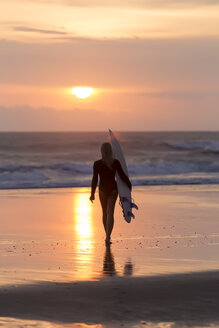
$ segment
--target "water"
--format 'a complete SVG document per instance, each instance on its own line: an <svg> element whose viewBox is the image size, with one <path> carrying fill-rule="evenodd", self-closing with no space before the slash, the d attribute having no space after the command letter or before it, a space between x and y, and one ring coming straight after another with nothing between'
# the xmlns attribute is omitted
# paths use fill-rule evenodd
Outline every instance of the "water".
<svg viewBox="0 0 219 328"><path fill-rule="evenodd" d="M100 157L100 146L102 142L108 141L108 134L101 132L71 132L67 133L0 133L0 189L35 188L71 187L90 186L93 162ZM219 184L219 132L124 132L118 134L127 161L130 177L133 185L165 185L188 184Z"/></svg>

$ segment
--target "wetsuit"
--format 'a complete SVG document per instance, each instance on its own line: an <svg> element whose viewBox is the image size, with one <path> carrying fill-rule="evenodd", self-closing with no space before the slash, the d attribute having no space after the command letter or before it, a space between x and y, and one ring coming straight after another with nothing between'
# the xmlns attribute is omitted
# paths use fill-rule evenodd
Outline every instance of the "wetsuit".
<svg viewBox="0 0 219 328"><path fill-rule="evenodd" d="M98 160L94 162L93 171L93 176L91 190L91 195L94 195L95 193L96 188L98 180L98 174L100 178L99 189L101 191L106 195L109 195L116 189L117 192L117 185L115 180L115 176L116 172L118 172L120 177L128 186L131 190L131 183L129 179L124 172L119 161L115 159L112 165L112 169L109 168L102 160Z"/></svg>

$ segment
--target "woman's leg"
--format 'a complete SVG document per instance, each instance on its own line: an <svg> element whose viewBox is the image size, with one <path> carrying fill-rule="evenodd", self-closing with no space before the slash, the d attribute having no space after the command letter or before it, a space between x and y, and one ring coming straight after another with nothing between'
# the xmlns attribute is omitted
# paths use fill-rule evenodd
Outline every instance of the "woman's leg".
<svg viewBox="0 0 219 328"><path fill-rule="evenodd" d="M114 223L114 212L115 204L118 196L118 192L116 189L108 196L107 203L107 208L106 213L107 211L106 231L106 242L108 242L110 241L110 237L113 229Z"/></svg>
<svg viewBox="0 0 219 328"><path fill-rule="evenodd" d="M104 228L106 233L106 229L107 215L107 196L103 191L99 190L99 197L102 209L103 216L102 217Z"/></svg>

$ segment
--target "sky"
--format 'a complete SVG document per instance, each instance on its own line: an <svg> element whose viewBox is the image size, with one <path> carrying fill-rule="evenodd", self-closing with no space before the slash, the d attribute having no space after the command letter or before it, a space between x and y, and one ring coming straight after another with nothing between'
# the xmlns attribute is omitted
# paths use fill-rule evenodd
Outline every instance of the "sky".
<svg viewBox="0 0 219 328"><path fill-rule="evenodd" d="M0 131L103 131L109 127L119 131L154 131L219 130L219 0L128 0L124 1L112 0L0 0ZM86 86L94 88L94 93L86 99L79 99L73 95L71 89L77 86Z"/></svg>

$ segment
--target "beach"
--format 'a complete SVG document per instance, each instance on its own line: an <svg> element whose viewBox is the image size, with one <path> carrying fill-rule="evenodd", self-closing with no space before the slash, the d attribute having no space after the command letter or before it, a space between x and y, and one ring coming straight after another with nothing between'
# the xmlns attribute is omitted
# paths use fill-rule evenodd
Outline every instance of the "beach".
<svg viewBox="0 0 219 328"><path fill-rule="evenodd" d="M0 326L7 327L129 327L219 327L218 307L219 287L219 229L218 222L219 206L218 202L219 190L217 185L199 185L174 186L145 186L134 187L133 196L140 209L135 212L136 218L129 225L124 221L118 201L115 212L115 225L112 237L113 244L107 249L104 244L104 233L101 220L101 210L97 193L93 205L89 200L90 188L7 190L0 190L1 221L0 226L1 235L0 252L1 259L0 278Z"/></svg>
<svg viewBox="0 0 219 328"><path fill-rule="evenodd" d="M219 84L219 0L130 0L126 1L104 0L18 0L2 1L0 5L1 38L0 43L0 328L219 328Z"/></svg>

